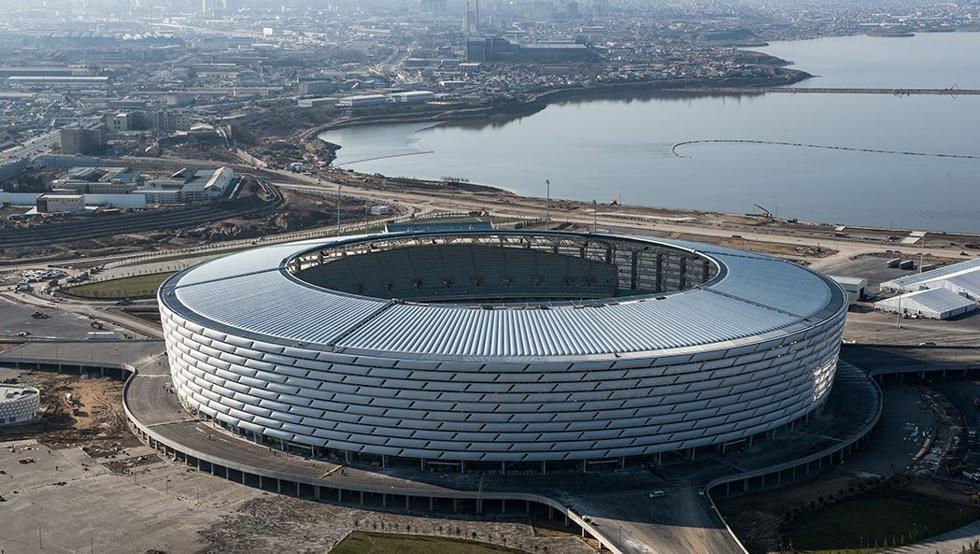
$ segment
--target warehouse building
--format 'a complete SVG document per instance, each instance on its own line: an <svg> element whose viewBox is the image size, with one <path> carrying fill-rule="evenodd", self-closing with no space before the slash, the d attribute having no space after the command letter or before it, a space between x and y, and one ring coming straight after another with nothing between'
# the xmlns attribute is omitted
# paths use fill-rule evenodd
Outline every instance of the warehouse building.
<svg viewBox="0 0 980 554"><path fill-rule="evenodd" d="M975 301L980 300L980 258L977 258L928 271L918 274L910 275L882 283L880 289L895 292L911 292L926 289L944 288L958 294L964 295Z"/></svg>
<svg viewBox="0 0 980 554"><path fill-rule="evenodd" d="M85 212L85 197L81 194L63 194L45 193L38 196L36 200L36 209L38 213L55 214L77 214Z"/></svg>
<svg viewBox="0 0 980 554"><path fill-rule="evenodd" d="M896 314L901 313L903 317L914 318L922 318L942 320L950 319L977 310L977 302L950 290L943 288L919 290L883 300L875 303L875 310Z"/></svg>
<svg viewBox="0 0 980 554"><path fill-rule="evenodd" d="M832 276L828 276L844 289L847 295L849 303L853 304L862 300L866 297L869 283L868 279L856 277L840 276Z"/></svg>

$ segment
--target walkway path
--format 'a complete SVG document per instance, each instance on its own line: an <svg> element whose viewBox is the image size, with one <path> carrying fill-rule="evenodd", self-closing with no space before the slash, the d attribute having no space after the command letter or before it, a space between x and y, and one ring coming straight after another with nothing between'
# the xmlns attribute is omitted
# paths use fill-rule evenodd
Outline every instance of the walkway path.
<svg viewBox="0 0 980 554"><path fill-rule="evenodd" d="M980 540L980 519L970 524L919 543L902 547L889 551L889 554L957 554L968 552L975 543Z"/></svg>

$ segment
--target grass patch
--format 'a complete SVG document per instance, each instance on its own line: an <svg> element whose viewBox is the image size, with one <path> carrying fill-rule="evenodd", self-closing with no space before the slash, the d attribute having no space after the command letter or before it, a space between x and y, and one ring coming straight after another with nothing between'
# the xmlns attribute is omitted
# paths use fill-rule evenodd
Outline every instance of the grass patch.
<svg viewBox="0 0 980 554"><path fill-rule="evenodd" d="M911 493L881 489L847 500L818 512L798 526L794 534L793 544L799 552L812 554L861 553L883 552L897 546L908 544L955 529L980 517L980 509L932 499Z"/></svg>
<svg viewBox="0 0 980 554"><path fill-rule="evenodd" d="M62 292L68 295L80 298L90 299L117 300L125 298L135 299L146 298L153 298L162 283L175 272L166 272L88 283L66 289Z"/></svg>
<svg viewBox="0 0 980 554"><path fill-rule="evenodd" d="M438 537L372 533L359 531L355 531L330 551L330 554L442 554L446 553L459 554L524 554L523 551L470 541Z"/></svg>

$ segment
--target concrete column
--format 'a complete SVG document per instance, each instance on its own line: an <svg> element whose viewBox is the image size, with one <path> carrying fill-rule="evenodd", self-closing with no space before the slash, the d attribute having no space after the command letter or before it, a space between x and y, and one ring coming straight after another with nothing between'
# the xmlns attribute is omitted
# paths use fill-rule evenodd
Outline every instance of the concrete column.
<svg viewBox="0 0 980 554"><path fill-rule="evenodd" d="M452 501L452 509L453 513L456 513L458 508L458 500L455 498L453 498Z"/></svg>
<svg viewBox="0 0 980 554"><path fill-rule="evenodd" d="M299 497L301 496L301 485L297 480L296 485L296 496Z"/></svg>
<svg viewBox="0 0 980 554"><path fill-rule="evenodd" d="M241 483L244 484L245 484L245 474L244 472L240 472L241 476Z"/></svg>
<svg viewBox="0 0 980 554"><path fill-rule="evenodd" d="M477 499L476 506L476 510L478 514L482 514L483 512L483 503L482 499Z"/></svg>
<svg viewBox="0 0 980 554"><path fill-rule="evenodd" d="M405 510L408 511L410 510L410 496L406 495L405 498Z"/></svg>
<svg viewBox="0 0 980 554"><path fill-rule="evenodd" d="M434 497L429 496L431 497L428 498L429 504L429 508L430 512L434 511Z"/></svg>
<svg viewBox="0 0 980 554"><path fill-rule="evenodd" d="M321 500L321 488L319 485L315 485L314 488L314 495L316 500Z"/></svg>
<svg viewBox="0 0 980 554"><path fill-rule="evenodd" d="M337 501L338 503L342 503L342 489L337 488Z"/></svg>
<svg viewBox="0 0 980 554"><path fill-rule="evenodd" d="M526 501L525 506L525 513L528 514L530 513L530 501Z"/></svg>
<svg viewBox="0 0 980 554"><path fill-rule="evenodd" d="M382 494L382 504L383 508L386 508L387 506L387 495L383 493Z"/></svg>
<svg viewBox="0 0 980 554"><path fill-rule="evenodd" d="M264 479L262 475L259 475L259 483L260 489L263 489L264 487Z"/></svg>
<svg viewBox="0 0 980 554"><path fill-rule="evenodd" d="M501 502L501 512L502 514L506 513L506 499L502 499Z"/></svg>
<svg viewBox="0 0 980 554"><path fill-rule="evenodd" d="M359 496L360 496L360 500L359 501L360 505L364 505L364 491L360 491Z"/></svg>
<svg viewBox="0 0 980 554"><path fill-rule="evenodd" d="M276 479L277 491L277 493L281 494L282 492L282 480L280 479Z"/></svg>

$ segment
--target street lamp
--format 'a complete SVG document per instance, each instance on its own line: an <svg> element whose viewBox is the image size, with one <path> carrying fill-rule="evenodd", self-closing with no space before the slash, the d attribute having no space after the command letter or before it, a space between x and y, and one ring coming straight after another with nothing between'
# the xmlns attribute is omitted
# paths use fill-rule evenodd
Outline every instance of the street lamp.
<svg viewBox="0 0 980 554"><path fill-rule="evenodd" d="M337 210L336 235L339 237L341 233L341 183L337 182L337 195L336 200Z"/></svg>
<svg viewBox="0 0 980 554"><path fill-rule="evenodd" d="M550 179L546 179L546 201L545 222L546 224L550 222Z"/></svg>

